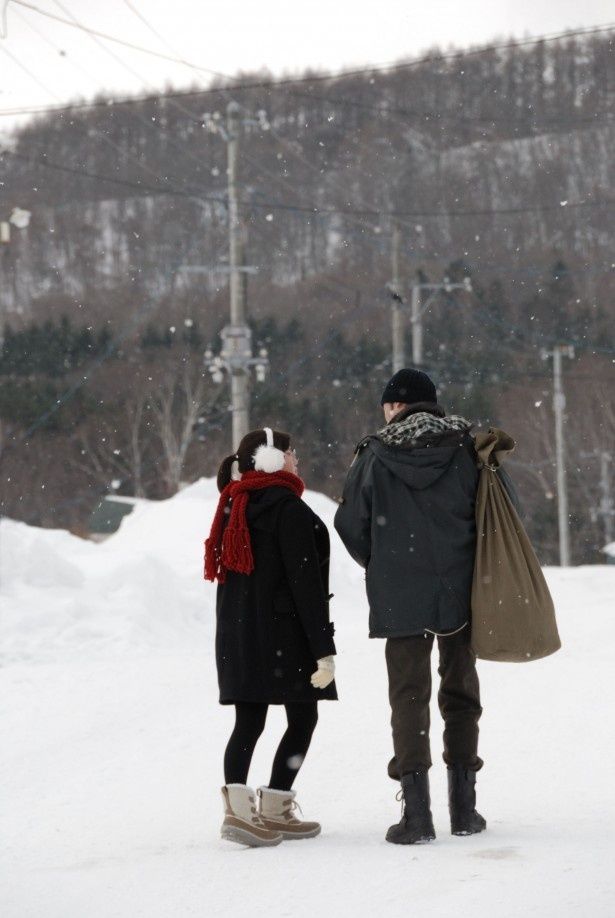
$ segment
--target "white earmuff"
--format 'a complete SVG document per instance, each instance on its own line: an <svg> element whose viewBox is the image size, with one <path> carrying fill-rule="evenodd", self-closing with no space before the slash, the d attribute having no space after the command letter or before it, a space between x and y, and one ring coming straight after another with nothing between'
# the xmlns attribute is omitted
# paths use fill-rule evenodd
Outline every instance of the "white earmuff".
<svg viewBox="0 0 615 918"><path fill-rule="evenodd" d="M285 460L284 452L274 446L273 431L269 428L264 428L266 439L266 445L260 445L253 454L254 468L257 471L262 471L268 473L274 473L281 470L284 466Z"/></svg>

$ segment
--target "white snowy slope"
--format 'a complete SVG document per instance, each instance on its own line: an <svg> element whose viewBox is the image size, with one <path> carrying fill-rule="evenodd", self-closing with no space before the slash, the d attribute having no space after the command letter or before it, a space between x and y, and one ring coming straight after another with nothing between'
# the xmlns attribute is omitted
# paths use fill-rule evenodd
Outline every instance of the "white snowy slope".
<svg viewBox="0 0 615 918"><path fill-rule="evenodd" d="M0 524L1 724L0 902L2 918L182 918L188 916L428 916L470 915L474 918L609 916L615 914L614 741L612 725L615 567L546 570L556 601L564 649L549 659L521 665L479 663L485 712L481 725L481 753L487 763L479 778L479 807L488 820L488 832L474 838L451 838L447 824L445 769L440 760L440 719L434 706L432 790L437 840L429 846L404 848L385 844L384 831L399 815L395 784L385 776L391 746L382 641L368 641L362 575L333 535L332 590L337 631L339 704L323 703L315 739L297 785L305 815L323 821L323 836L269 850L247 850L219 841L221 759L233 712L218 705L213 647L213 586L202 581L202 544L217 500L214 482L202 480L167 502L142 504L103 545L88 544L61 531L42 530L5 520ZM280 710L273 710L250 773L254 784L266 783L271 757L284 725ZM330 525L335 505L322 495L307 493L309 502Z"/></svg>

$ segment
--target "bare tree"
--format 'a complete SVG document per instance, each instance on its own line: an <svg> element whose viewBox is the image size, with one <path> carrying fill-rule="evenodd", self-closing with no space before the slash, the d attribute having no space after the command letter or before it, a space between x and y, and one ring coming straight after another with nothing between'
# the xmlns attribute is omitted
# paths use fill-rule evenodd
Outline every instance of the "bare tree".
<svg viewBox="0 0 615 918"><path fill-rule="evenodd" d="M0 459L2 458L3 454L7 448L13 432L16 426L12 425L4 419L0 418Z"/></svg>
<svg viewBox="0 0 615 918"><path fill-rule="evenodd" d="M180 375L168 377L150 403L152 414L156 427L156 432L162 448L164 485L166 493L171 496L177 492L180 485L182 471L188 449L194 438L194 428L199 418L211 409L205 402L205 380L201 370L194 371L187 362Z"/></svg>
<svg viewBox="0 0 615 918"><path fill-rule="evenodd" d="M72 459L72 465L87 475L92 480L106 488L116 490L127 481L131 481L133 496L140 498L147 497L144 476L146 465L145 457L152 440L152 435L144 421L144 414L148 398L146 392L138 391L124 404L123 423L118 424L117 417L114 421L98 422L95 432L82 427L78 435L78 445L81 459Z"/></svg>
<svg viewBox="0 0 615 918"><path fill-rule="evenodd" d="M138 393L132 401L126 405L126 415L128 426L128 452L127 461L131 471L131 476L133 483L134 496L140 498L146 496L143 477L144 469L144 454L150 439L149 432L144 432L143 423L143 418L146 401L145 393Z"/></svg>

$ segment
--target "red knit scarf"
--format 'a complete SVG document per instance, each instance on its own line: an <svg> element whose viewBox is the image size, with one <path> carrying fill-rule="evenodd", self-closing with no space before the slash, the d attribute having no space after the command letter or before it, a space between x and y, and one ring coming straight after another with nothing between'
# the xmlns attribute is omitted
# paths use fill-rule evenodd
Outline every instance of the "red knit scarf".
<svg viewBox="0 0 615 918"><path fill-rule="evenodd" d="M209 536L205 543L205 556L204 575L207 580L224 583L227 570L250 575L254 569L254 563L249 532L246 520L246 509L250 492L273 486L280 486L288 488L300 498L304 490L304 483L297 475L284 471L269 473L247 470L240 480L231 481L221 493ZM224 530L224 519L228 512L227 503L231 500L228 524Z"/></svg>

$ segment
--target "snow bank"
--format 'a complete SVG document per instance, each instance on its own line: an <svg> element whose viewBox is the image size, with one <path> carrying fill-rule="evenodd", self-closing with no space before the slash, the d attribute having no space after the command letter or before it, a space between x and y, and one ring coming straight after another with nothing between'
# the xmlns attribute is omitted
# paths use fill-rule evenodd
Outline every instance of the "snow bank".
<svg viewBox="0 0 615 918"><path fill-rule="evenodd" d="M118 532L99 544L87 542L64 531L41 529L3 518L0 524L0 661L64 658L68 652L77 655L175 646L193 641L205 642L211 637L214 618L215 588L203 581L203 541L209 530L218 497L215 481L202 479L171 499L159 502L140 501L131 514L125 517ZM359 596L361 575L333 533L335 544L334 588L347 594L349 589ZM330 525L336 504L322 495L309 491L305 498Z"/></svg>

